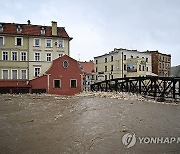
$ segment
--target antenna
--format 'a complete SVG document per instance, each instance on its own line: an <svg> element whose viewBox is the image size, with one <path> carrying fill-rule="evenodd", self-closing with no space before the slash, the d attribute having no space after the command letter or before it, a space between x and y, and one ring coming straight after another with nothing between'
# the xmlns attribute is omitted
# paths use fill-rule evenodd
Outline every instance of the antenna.
<svg viewBox="0 0 180 154"><path fill-rule="evenodd" d="M80 54L79 52L78 57L79 63L80 61Z"/></svg>

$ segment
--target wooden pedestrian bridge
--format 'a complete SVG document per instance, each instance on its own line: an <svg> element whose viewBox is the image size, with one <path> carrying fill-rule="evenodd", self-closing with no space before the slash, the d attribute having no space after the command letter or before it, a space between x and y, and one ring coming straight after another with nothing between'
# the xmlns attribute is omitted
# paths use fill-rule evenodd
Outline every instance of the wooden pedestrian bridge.
<svg viewBox="0 0 180 154"><path fill-rule="evenodd" d="M111 91L122 92L127 92L136 93L147 96L157 97L166 99L167 98L174 99L178 101L180 100L180 78L174 77L160 77L155 76L151 77L134 77L118 78L95 83L91 85L91 91L102 91L109 92L107 91L113 92Z"/></svg>

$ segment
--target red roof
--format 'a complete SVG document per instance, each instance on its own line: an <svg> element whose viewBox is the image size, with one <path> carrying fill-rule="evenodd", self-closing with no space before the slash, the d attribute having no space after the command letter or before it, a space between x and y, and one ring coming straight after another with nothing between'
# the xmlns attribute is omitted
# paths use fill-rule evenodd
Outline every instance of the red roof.
<svg viewBox="0 0 180 154"><path fill-rule="evenodd" d="M52 37L52 27L50 26L35 25L27 24L8 23L0 23L3 27L3 32L0 32L0 34L4 34L21 35L38 36ZM69 37L69 36L66 31L64 27L57 27L57 37L68 38L71 40L73 38ZM46 31L45 35L41 35L40 32L42 27L44 27L45 31ZM22 28L22 32L17 32L17 27L20 26Z"/></svg>
<svg viewBox="0 0 180 154"><path fill-rule="evenodd" d="M88 74L91 74L94 69L94 63L92 62L80 62L80 64L85 72Z"/></svg>

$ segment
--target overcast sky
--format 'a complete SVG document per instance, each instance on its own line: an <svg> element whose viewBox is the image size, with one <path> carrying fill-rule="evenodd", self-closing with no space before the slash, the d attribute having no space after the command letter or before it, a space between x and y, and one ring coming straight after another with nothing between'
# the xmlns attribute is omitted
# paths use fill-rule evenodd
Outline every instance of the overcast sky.
<svg viewBox="0 0 180 154"><path fill-rule="evenodd" d="M5 22L26 23L29 18L32 24L45 25L50 26L52 21L57 21L59 27L65 27L68 33L73 39L71 42L70 56L78 60L88 61L94 57L107 53L117 48L136 49L140 51L151 50L158 50L163 53L171 54L172 58L172 66L180 65L180 0L1 0L0 11L1 18L0 22Z"/></svg>

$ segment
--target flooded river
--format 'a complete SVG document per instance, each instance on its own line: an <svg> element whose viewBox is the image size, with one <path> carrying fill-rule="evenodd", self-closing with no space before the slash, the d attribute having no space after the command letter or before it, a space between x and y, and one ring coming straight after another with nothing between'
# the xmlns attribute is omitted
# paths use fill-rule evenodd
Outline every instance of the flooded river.
<svg viewBox="0 0 180 154"><path fill-rule="evenodd" d="M180 104L168 104L158 103L151 101L126 100L113 98L89 96L78 96L70 97L46 95L30 95L0 95L0 153L30 153L52 153L79 154L83 153L92 154L99 154L144 153L180 153L180 139L178 143L178 137L180 137ZM149 139L152 137L159 137L163 141L151 143ZM129 135L134 134L136 139L131 136L129 138L125 138L125 143L122 139L125 134ZM164 141L165 138L170 139L173 137L173 142ZM146 137L143 142L138 139L141 137Z"/></svg>

